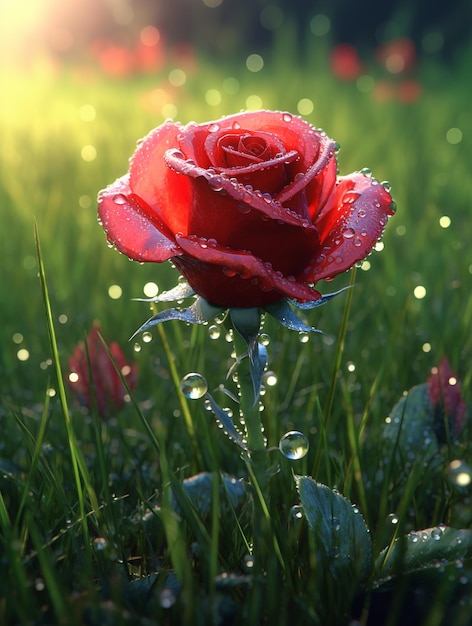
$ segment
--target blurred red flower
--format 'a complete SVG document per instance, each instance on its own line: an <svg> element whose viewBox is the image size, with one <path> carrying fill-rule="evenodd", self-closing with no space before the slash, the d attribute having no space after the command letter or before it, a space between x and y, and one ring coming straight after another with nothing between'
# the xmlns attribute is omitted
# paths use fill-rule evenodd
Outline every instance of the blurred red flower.
<svg viewBox="0 0 472 626"><path fill-rule="evenodd" d="M331 53L331 69L335 77L347 81L354 81L359 77L362 71L362 63L358 55L356 48L350 44L338 44L333 49Z"/></svg>
<svg viewBox="0 0 472 626"><path fill-rule="evenodd" d="M465 423L466 409L466 405L461 390L461 384L457 376L450 366L448 359L444 357L438 366L432 368L431 373L427 381L427 386L429 398L434 411L436 426L439 428L443 427L446 418L449 422L452 435L457 436L461 431Z"/></svg>
<svg viewBox="0 0 472 626"><path fill-rule="evenodd" d="M79 342L75 348L69 360L70 373L68 379L71 387L79 401L91 411L93 407L93 398L95 394L98 412L101 417L106 416L109 411L119 409L124 405L126 391L112 361L113 360L127 381L131 390L135 387L138 372L136 364L127 361L118 343L114 342L108 344L112 360L108 354L100 337L100 324L95 322L87 338L87 346L90 359L90 367L88 362L86 346L84 341ZM92 376L92 382L90 378L90 368Z"/></svg>
<svg viewBox="0 0 472 626"><path fill-rule="evenodd" d="M399 83L396 90L398 99L399 100L404 103L412 103L417 101L421 97L422 93L422 86L417 80L411 79L410 80L406 80Z"/></svg>
<svg viewBox="0 0 472 626"><path fill-rule="evenodd" d="M391 74L398 74L410 71L413 67L416 61L416 52L415 47L412 41L406 37L402 37L390 41L379 46L376 51L376 55L377 61L387 69Z"/></svg>

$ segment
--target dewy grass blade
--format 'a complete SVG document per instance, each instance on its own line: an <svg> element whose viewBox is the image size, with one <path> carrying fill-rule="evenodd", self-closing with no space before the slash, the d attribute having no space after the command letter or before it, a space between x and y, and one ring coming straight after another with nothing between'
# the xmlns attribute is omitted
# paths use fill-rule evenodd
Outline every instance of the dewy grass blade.
<svg viewBox="0 0 472 626"><path fill-rule="evenodd" d="M30 489L31 481L36 471L46 430L48 420L47 418L49 410L49 396L46 394L39 431L35 442L30 464L30 468L25 480L25 484L22 496L16 517L15 526L18 526Z"/></svg>
<svg viewBox="0 0 472 626"><path fill-rule="evenodd" d="M345 339L354 289L348 289L343 312L341 323L338 334L334 364L331 377L330 386L324 411L322 417L325 426L326 425L332 413L337 383L337 376L341 363L344 347L344 341ZM315 459L312 475L317 476L321 460L322 449L319 445ZM352 268L349 286L355 285L356 271L356 267Z"/></svg>
<svg viewBox="0 0 472 626"><path fill-rule="evenodd" d="M197 460L197 464L193 460L192 467L192 471L196 471L196 465L201 467L203 463L201 451L198 445L195 432L192 418L186 398L183 395L180 390L180 378L175 365L175 360L170 347L165 330L162 324L158 324L157 330L165 351L171 377L181 408L192 447L193 453L193 458Z"/></svg>
<svg viewBox="0 0 472 626"><path fill-rule="evenodd" d="M99 337L110 359L112 364L121 380L124 387L131 400L139 418L143 425L158 456L160 453L160 444L153 431L142 412L131 390L125 377L116 363L106 342L102 335L99 332Z"/></svg>
<svg viewBox="0 0 472 626"><path fill-rule="evenodd" d="M65 594L60 581L58 578L60 575L53 562L52 555L49 551L48 547L42 545L39 533L37 527L29 515L28 526L29 533L40 563L42 576L46 585L57 620L57 623L69 626L76 623L70 610L65 601Z"/></svg>
<svg viewBox="0 0 472 626"><path fill-rule="evenodd" d="M84 486L88 494L92 507L97 514L99 513L99 506L90 478L88 471L75 435L70 417L60 362L53 318L43 261L42 257L38 230L35 224L35 239L40 281L42 292L53 363L55 368L57 389L65 424L78 499L83 532L86 539L86 550L90 549L90 545L88 529Z"/></svg>

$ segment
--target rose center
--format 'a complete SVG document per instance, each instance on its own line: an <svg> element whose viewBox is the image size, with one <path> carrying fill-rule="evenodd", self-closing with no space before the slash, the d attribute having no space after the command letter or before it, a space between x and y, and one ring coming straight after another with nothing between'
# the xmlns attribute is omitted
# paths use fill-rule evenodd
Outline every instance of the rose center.
<svg viewBox="0 0 472 626"><path fill-rule="evenodd" d="M221 137L218 141L218 147L222 154L226 167L243 167L252 164L272 159L270 147L266 140L262 137L248 134L240 135L234 135L228 134Z"/></svg>

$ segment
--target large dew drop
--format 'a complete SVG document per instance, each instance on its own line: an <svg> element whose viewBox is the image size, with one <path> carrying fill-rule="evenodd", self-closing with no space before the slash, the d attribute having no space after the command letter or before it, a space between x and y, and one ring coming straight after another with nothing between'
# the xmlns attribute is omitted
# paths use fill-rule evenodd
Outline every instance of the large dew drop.
<svg viewBox="0 0 472 626"><path fill-rule="evenodd" d="M279 450L285 457L291 460L297 460L303 458L307 453L309 448L309 444L308 440L304 434L298 431L289 431L279 440Z"/></svg>
<svg viewBox="0 0 472 626"><path fill-rule="evenodd" d="M206 394L208 389L208 385L206 380L201 374L197 373L189 373L183 377L180 383L180 388L184 396L189 399L197 399L202 398Z"/></svg>

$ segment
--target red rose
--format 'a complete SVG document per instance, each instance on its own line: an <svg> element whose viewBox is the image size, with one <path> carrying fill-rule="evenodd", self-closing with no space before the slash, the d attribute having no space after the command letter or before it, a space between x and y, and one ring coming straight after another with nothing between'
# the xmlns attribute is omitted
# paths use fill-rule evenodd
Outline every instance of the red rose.
<svg viewBox="0 0 472 626"><path fill-rule="evenodd" d="M108 411L121 408L124 404L125 388L99 336L100 328L99 324L95 323L87 338L87 345L90 361L94 392L97 404L98 413L102 417L106 416ZM73 353L69 360L69 365L71 372L69 376L69 382L74 393L82 404L92 410L92 384L90 378L89 360L84 342L80 342L74 349ZM109 347L112 358L126 379L130 390L134 388L137 376L137 365L133 363L128 363L118 343L112 342Z"/></svg>
<svg viewBox="0 0 472 626"><path fill-rule="evenodd" d="M460 433L464 425L466 416L466 406L465 401L462 395L461 383L456 374L452 369L447 358L448 357L444 357L438 366L433 368L427 382L428 393L431 405L433 407L437 429L444 428L444 421L445 417L449 420L453 435L456 436Z"/></svg>
<svg viewBox="0 0 472 626"><path fill-rule="evenodd" d="M110 241L124 254L138 261L160 262L171 259L196 293L215 305L223 307L262 307L285 297L303 302L315 300L321 295L311 287L319 280L336 275L348 269L368 254L382 233L389 215L393 214L391 195L376 180L359 172L337 179L336 143L301 119L287 113L258 111L233 115L214 122L184 125L168 121L150 133L139 145L131 160L129 172L99 194L99 217Z"/></svg>

